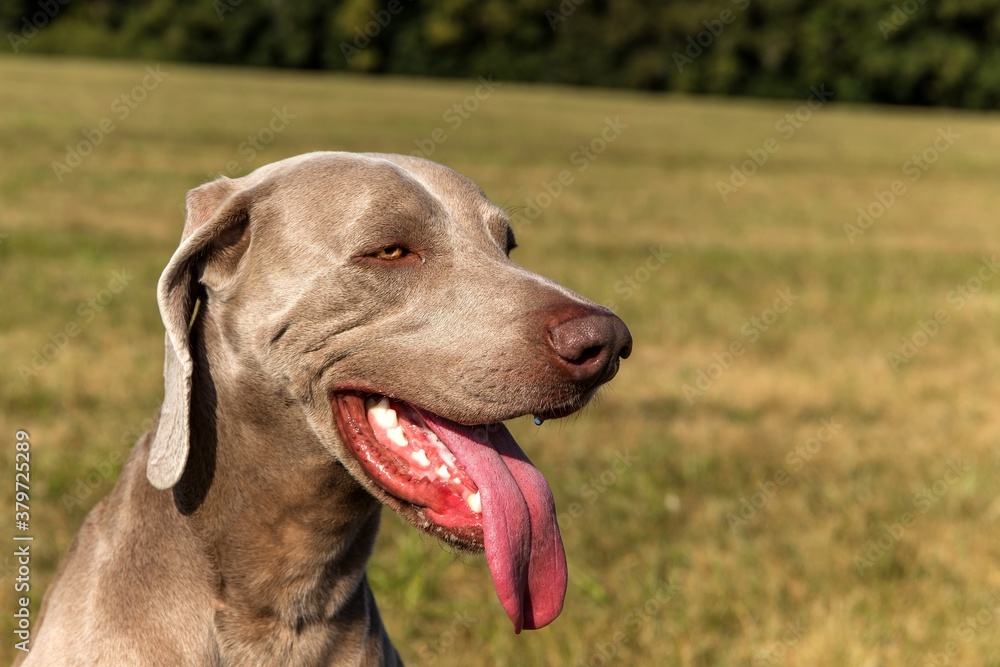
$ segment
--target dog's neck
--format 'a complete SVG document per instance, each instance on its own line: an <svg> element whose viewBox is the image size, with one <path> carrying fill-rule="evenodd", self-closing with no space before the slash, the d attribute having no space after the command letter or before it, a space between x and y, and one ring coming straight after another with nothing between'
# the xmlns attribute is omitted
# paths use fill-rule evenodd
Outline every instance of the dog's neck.
<svg viewBox="0 0 1000 667"><path fill-rule="evenodd" d="M313 643L358 643L383 633L364 574L378 529L380 506L314 438L298 405L270 393L266 379L233 374L233 369L246 367L226 357L230 352L210 314L201 314L193 329L194 365L190 455L183 477L174 490L175 506L198 535L218 584L216 629L229 644L246 646L247 655L261 655L261 642L290 645L314 634Z"/></svg>

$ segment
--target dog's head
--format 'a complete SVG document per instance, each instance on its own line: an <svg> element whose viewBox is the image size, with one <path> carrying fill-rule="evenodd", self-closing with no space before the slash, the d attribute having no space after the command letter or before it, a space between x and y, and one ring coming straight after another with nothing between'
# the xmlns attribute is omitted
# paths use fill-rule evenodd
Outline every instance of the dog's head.
<svg viewBox="0 0 1000 667"><path fill-rule="evenodd" d="M181 478L187 458L193 367L188 327L199 297L223 325L227 350L249 374L244 384L299 409L312 434L369 493L417 526L464 549L485 550L499 597L517 630L544 626L559 614L566 588L566 567L550 490L501 422L530 413L540 419L559 418L580 409L613 376L632 345L627 327L609 311L513 263L508 257L515 243L506 214L467 178L432 162L405 156L313 153L266 166L243 178L218 180L191 191L183 240L161 277L157 296L166 328L165 399L146 474L157 488L170 488Z"/></svg>

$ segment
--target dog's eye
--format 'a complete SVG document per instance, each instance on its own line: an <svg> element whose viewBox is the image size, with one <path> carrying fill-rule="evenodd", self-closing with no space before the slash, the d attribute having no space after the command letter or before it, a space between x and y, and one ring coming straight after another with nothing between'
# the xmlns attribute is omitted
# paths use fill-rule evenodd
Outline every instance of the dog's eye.
<svg viewBox="0 0 1000 667"><path fill-rule="evenodd" d="M395 245L382 248L372 254L371 256L381 260L397 260L402 258L409 254L409 250L401 246Z"/></svg>

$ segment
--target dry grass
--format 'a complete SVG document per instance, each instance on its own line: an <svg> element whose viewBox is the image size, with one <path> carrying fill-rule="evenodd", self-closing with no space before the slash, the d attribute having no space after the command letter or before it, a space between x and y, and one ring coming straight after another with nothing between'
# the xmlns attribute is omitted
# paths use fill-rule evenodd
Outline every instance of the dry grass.
<svg viewBox="0 0 1000 667"><path fill-rule="evenodd" d="M3 206L0 252L5 307L0 314L3 468L13 477L13 433L23 427L32 435L32 595L36 606L61 554L90 507L111 486L121 460L161 398L162 331L153 297L155 281L179 238L183 193L236 160L239 174L276 159L316 149L410 152L438 126L449 135L432 156L477 180L494 200L517 208L566 168L575 179L534 221L520 220L518 261L602 302L614 301L636 338L636 352L598 403L566 423L513 424L515 433L550 480L560 509L572 576L566 610L548 630L515 636L494 597L483 560L456 557L387 515L370 576L389 630L409 664L850 665L1000 665L998 614L988 605L1000 589L997 487L1000 433L1000 277L992 274L957 308L949 292L969 282L996 248L1000 125L991 115L825 106L786 140L774 126L795 104L647 96L504 84L455 130L441 115L476 89L473 82L427 82L163 66L171 74L123 121L112 114L112 100L142 81L144 65L0 58L6 105L0 120L0 201ZM726 202L715 183L770 136L781 148ZM50 166L106 116L117 128L60 184ZM852 244L842 228L898 178L908 190ZM617 116L629 127L582 173L570 155ZM903 175L904 164L949 126L960 136L916 182ZM74 320L82 329L38 374L22 381L18 368ZM949 318L911 360L894 370L887 357L941 309ZM250 160L238 146L283 107L296 118ZM92 321L82 321L77 308L106 288L116 268L134 277ZM735 341L745 349L702 393L685 391ZM796 300L751 342L753 326L786 288ZM660 245L673 256L647 274L640 268ZM12 658L11 614L6 613L0 659ZM5 610L14 606L10 575L0 595ZM647 279L626 298L618 281Z"/></svg>

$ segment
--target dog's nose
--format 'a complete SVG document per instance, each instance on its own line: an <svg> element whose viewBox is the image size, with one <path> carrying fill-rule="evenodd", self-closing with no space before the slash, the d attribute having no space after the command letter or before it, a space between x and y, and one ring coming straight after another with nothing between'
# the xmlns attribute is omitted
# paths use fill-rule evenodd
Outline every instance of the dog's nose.
<svg viewBox="0 0 1000 667"><path fill-rule="evenodd" d="M573 380L591 387L609 381L617 373L619 359L628 357L631 352L632 340L630 333L623 321L608 310L603 308L573 306L567 309L562 309L551 316L548 323L548 341L557 361Z"/></svg>

